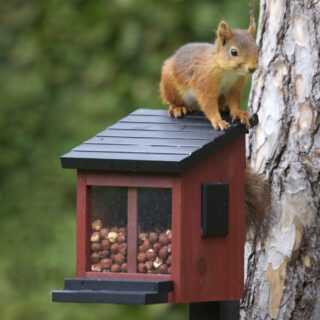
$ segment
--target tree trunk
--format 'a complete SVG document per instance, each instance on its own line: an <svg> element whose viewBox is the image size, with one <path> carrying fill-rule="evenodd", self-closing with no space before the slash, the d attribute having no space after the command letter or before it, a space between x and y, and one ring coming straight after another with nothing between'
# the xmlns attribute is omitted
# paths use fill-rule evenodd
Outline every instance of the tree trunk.
<svg viewBox="0 0 320 320"><path fill-rule="evenodd" d="M260 49L259 67L254 76L249 106L252 112L258 112L260 124L249 134L247 146L248 161L255 171L265 175L272 185L272 201L276 218L268 236L262 243L258 243L253 236L246 242L246 288L241 313L242 319L298 319L315 320L320 319L320 192L320 64L320 2L316 0L261 0L259 25L257 39Z"/></svg>

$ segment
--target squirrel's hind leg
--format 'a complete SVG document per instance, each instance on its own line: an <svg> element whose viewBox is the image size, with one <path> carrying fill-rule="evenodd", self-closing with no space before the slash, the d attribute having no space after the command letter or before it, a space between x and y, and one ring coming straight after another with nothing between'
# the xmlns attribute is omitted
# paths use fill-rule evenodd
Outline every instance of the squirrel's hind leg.
<svg viewBox="0 0 320 320"><path fill-rule="evenodd" d="M177 88L175 77L173 73L173 64L171 59L167 59L162 68L161 78L160 85L160 92L163 103L169 104L170 106L168 111L169 115L178 118L182 117L188 113L188 110L181 94Z"/></svg>

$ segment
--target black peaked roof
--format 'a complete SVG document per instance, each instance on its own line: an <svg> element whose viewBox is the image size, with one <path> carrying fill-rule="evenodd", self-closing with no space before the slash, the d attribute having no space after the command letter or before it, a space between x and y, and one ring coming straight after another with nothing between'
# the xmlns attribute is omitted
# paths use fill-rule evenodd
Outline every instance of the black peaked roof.
<svg viewBox="0 0 320 320"><path fill-rule="evenodd" d="M224 131L214 130L211 124L203 114L191 114L179 119L169 117L166 110L138 109L108 128L61 157L62 167L66 168L96 170L177 173L182 172L197 162L214 152L239 136L246 133L246 127L238 122L231 124L230 128ZM251 118L251 126L257 125L258 121L257 114ZM223 119L230 120L228 115L224 115Z"/></svg>

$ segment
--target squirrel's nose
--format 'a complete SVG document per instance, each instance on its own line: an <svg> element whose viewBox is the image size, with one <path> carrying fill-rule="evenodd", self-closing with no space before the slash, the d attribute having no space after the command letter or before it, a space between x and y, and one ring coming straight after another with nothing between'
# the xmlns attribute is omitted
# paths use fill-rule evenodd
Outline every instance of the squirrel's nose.
<svg viewBox="0 0 320 320"><path fill-rule="evenodd" d="M257 69L255 68L250 68L248 69L250 73L252 73Z"/></svg>

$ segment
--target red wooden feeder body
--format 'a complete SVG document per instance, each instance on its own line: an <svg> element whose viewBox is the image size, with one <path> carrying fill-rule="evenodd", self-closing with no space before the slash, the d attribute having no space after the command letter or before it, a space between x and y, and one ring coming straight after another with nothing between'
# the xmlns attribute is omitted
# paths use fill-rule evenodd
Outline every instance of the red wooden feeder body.
<svg viewBox="0 0 320 320"><path fill-rule="evenodd" d="M133 168L129 157L124 164L113 159L113 155L107 154L111 159L102 161L100 153L98 161L88 165L86 159L92 157L84 151L79 162L74 155L65 157L64 167L77 168L77 245L76 276L80 279L100 279L116 281L161 282L174 284L158 302L156 298L145 303L167 302L178 303L231 300L237 300L243 298L244 282L244 180L245 158L245 128L239 124L232 124L229 134L218 132L223 139L213 139L219 144L199 147L190 155L196 155L195 159L179 160L179 166L173 159L158 160L148 159L143 163L135 158L131 161L137 165ZM90 258L92 251L90 240L92 233L92 222L100 218L110 229L114 225L125 228L127 248L125 260L127 267L126 272L102 272L91 271L93 263ZM140 249L138 239L139 233L156 231L162 233L172 229L171 262L163 259L163 263L167 262L170 269L163 274L153 267L152 273L141 273L138 269L137 255ZM130 299L121 300L104 298L100 300L81 300L65 298L70 292L66 290L54 294L54 301L76 301L130 303ZM138 110L131 115L157 116L164 120L165 111L151 110ZM212 134L213 129L203 116L189 116L184 122L197 120L197 125L202 124ZM226 200L222 201L220 197L206 191L212 185L218 185L218 190L227 190ZM173 124L173 128L181 124L181 120L168 118L164 124ZM108 191L114 194L119 191L122 198L108 197ZM220 217L215 217L215 211L220 212ZM107 215L114 210L113 217ZM223 198L226 192L219 193ZM192 128L186 132L194 132Z"/></svg>

